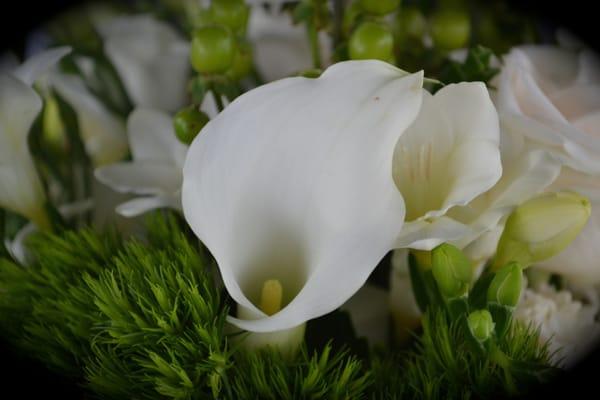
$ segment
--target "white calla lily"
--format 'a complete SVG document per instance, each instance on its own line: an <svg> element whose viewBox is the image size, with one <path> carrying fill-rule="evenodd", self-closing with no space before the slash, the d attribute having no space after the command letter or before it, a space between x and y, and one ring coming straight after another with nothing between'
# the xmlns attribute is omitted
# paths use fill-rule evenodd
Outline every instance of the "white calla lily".
<svg viewBox="0 0 600 400"><path fill-rule="evenodd" d="M136 16L123 16L103 21L97 24L98 31L104 40L104 50L116 69L130 98L135 106L140 107L157 109L172 112L186 105L186 86L191 70L189 62L189 43L183 39L171 26L148 15L138 15Z"/></svg>
<svg viewBox="0 0 600 400"><path fill-rule="evenodd" d="M256 319L229 318L231 322L240 328L255 332L273 332L292 328L339 307L361 287L377 264L394 245L404 219L404 202L394 183L391 172L394 144L415 118L421 105L423 73L409 75L388 64L377 61L351 61L333 65L317 79L287 78L255 89L239 97L206 126L190 147L185 163L182 199L185 217L196 234L211 251L217 262L228 292L241 307L250 310ZM259 308L265 282L278 280L282 289L281 309L269 316Z"/></svg>
<svg viewBox="0 0 600 400"><path fill-rule="evenodd" d="M25 216L31 220L42 229L48 228L49 224L44 208L46 197L32 157L29 150L28 141L29 130L42 108L42 101L38 94L32 89L31 85L57 63L71 49L63 47L46 51L32 57L20 66L10 72L6 71L0 74L0 206Z"/></svg>
<svg viewBox="0 0 600 400"><path fill-rule="evenodd" d="M133 161L129 162L121 162L96 169L95 175L98 180L115 190L122 193L132 193L148 197L137 198L117 206L117 212L128 217L135 216L150 210L162 207L181 209L180 200L180 194L182 179L182 169L187 147L179 141L175 135L171 117L164 112L141 108L135 110L130 114L127 125L127 130Z"/></svg>
<svg viewBox="0 0 600 400"><path fill-rule="evenodd" d="M472 234L472 228L458 219L452 218L447 212L455 206L464 206L496 184L502 173L499 145L499 124L496 112L485 86L481 83L463 83L446 86L434 95L423 93L423 104L418 117L396 144L394 156L394 179L406 203L406 222L396 244L397 248L410 248L430 250L442 242L459 239Z"/></svg>

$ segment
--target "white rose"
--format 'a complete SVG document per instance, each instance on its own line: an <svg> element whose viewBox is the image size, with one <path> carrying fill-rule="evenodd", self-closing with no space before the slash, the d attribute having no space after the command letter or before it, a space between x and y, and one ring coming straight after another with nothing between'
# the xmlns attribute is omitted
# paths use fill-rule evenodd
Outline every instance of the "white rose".
<svg viewBox="0 0 600 400"><path fill-rule="evenodd" d="M592 214L589 222L577 239L562 253L536 266L566 276L571 282L594 284L600 282L600 250L596 244L600 234L600 60L588 50L576 51L550 46L521 46L513 49L504 59L504 68L495 83L498 89L496 101L502 128L508 134L530 147L546 151L554 156L564 165L558 178L548 190L573 190L589 197L592 203Z"/></svg>
<svg viewBox="0 0 600 400"><path fill-rule="evenodd" d="M514 48L504 59L504 66L495 83L498 89L496 104L500 116L502 128L526 138L536 146L547 150L556 156L565 164L577 170L589 173L600 173L600 62L596 56L589 51L575 52L551 46L523 46Z"/></svg>

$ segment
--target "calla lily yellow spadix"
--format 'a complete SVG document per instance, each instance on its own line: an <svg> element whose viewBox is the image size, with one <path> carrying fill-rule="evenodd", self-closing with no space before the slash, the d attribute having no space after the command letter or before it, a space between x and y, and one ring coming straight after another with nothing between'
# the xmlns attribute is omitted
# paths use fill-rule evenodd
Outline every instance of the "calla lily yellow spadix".
<svg viewBox="0 0 600 400"><path fill-rule="evenodd" d="M394 147L398 139L415 118L421 106L423 73L409 74L383 62L370 60L338 63L326 70L318 79L288 78L262 86L239 97L205 127L192 143L185 162L182 198L184 214L191 227L215 257L228 292L241 309L248 309L254 317L231 317L230 322L243 329L255 332L272 332L290 329L338 308L360 288L377 264L393 246L401 230L405 215L404 201L392 178L392 163ZM281 286L281 309L271 315L260 309L262 288L268 280L277 280Z"/></svg>

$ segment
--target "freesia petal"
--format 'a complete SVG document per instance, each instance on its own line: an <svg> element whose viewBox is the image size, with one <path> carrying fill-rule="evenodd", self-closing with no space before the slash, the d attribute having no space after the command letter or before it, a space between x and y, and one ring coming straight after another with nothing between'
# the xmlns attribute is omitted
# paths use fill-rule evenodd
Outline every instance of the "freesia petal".
<svg viewBox="0 0 600 400"><path fill-rule="evenodd" d="M133 193L143 195L157 195L175 192L181 188L182 177L180 168L167 164L148 161L141 161L139 162L130 162L118 163L96 169L94 174L98 180L115 190L122 193Z"/></svg>
<svg viewBox="0 0 600 400"><path fill-rule="evenodd" d="M45 201L44 191L28 147L28 136L30 128L42 107L42 101L34 90L18 79L8 74L0 74L0 206L21 214L36 222Z"/></svg>
<svg viewBox="0 0 600 400"><path fill-rule="evenodd" d="M182 168L185 157L188 148L178 140L175 134L171 117L167 114L161 111L139 108L131 113L128 119L127 126L127 130L132 154L135 161L153 161L168 164Z"/></svg>
<svg viewBox="0 0 600 400"><path fill-rule="evenodd" d="M189 44L181 38L172 27L148 15L118 17L101 23L97 27L104 40L105 52L117 70L131 99L136 106L159 109L169 111L175 111L186 104L186 84L191 71L189 61Z"/></svg>
<svg viewBox="0 0 600 400"><path fill-rule="evenodd" d="M177 208L173 205L178 201L174 198L171 198L167 196L158 196L154 197L147 197L134 199L119 205L116 209L117 213L125 217L134 217L155 209L164 208Z"/></svg>
<svg viewBox="0 0 600 400"><path fill-rule="evenodd" d="M405 223L401 233L396 240L395 249L409 248L423 250L431 250L440 244L449 241L454 241L466 236L472 235L472 229L468 226L450 218L442 216L434 219L430 222L425 220L418 220Z"/></svg>
<svg viewBox="0 0 600 400"><path fill-rule="evenodd" d="M80 132L87 152L96 166L112 163L123 159L127 152L127 146L124 123L118 117L112 113L95 97L90 93L83 82L79 77L61 74L54 74L51 78L51 83L60 96L68 102L77 114Z"/></svg>
<svg viewBox="0 0 600 400"><path fill-rule="evenodd" d="M392 247L404 219L403 201L391 177L393 147L401 134L415 118L421 103L422 73L409 75L388 64L377 61L338 62L317 79L289 78L260 87L239 97L206 126L190 147L184 168L183 205L185 217L196 234L210 250L217 261L227 290L237 303L264 316L255 320L229 319L239 328L257 332L269 332L290 328L331 311L340 306L362 286L377 263ZM266 279L279 279L284 289L284 308L271 316L266 316L256 307L262 286Z"/></svg>
<svg viewBox="0 0 600 400"><path fill-rule="evenodd" d="M26 61L13 71L13 74L26 84L30 86L42 75L47 72L57 64L63 57L71 52L71 48L67 46L63 46L40 52L30 57Z"/></svg>
<svg viewBox="0 0 600 400"><path fill-rule="evenodd" d="M464 83L445 87L434 96L425 95L422 107L416 120L397 143L394 156L394 179L406 202L408 224L404 228L398 244L404 246L408 245L428 248L448 239L455 239L458 232L466 232L463 224L444 221L442 230L438 230L434 220L444 215L453 207L466 204L495 185L502 173L499 144L499 126L498 117L484 85L476 83ZM436 235L431 240L427 240L426 234Z"/></svg>

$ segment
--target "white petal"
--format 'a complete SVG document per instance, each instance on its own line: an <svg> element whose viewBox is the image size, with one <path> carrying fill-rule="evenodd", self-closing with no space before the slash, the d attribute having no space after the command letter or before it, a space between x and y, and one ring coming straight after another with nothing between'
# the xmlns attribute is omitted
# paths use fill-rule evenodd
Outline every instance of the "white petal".
<svg viewBox="0 0 600 400"><path fill-rule="evenodd" d="M413 222L443 216L451 207L467 204L477 196L491 188L500 178L502 171L499 146L499 125L497 115L485 88L481 83L464 83L445 87L434 96L426 95L418 118L397 143L394 156L394 178L406 202L407 220ZM398 243L403 247L409 244L428 247L440 240L452 238L436 236L428 242L424 232L420 233L415 229L419 226L432 232L430 222L420 224L412 224L409 229L407 225Z"/></svg>
<svg viewBox="0 0 600 400"><path fill-rule="evenodd" d="M28 136L31 125L42 108L42 101L34 90L13 76L6 74L0 74L0 206L21 214L32 220L36 220L45 201L44 191L28 147Z"/></svg>
<svg viewBox="0 0 600 400"><path fill-rule="evenodd" d="M392 247L404 219L403 201L394 184L391 173L393 147L400 135L415 118L421 103L422 73L408 75L388 64L376 61L342 62L331 67L317 79L289 78L260 87L239 97L206 126L190 147L184 168L183 201L184 214L191 227L216 258L228 292L238 304L260 313L256 306L263 282L268 279L280 279L284 289L285 308L273 315L250 321L231 318L231 322L244 329L259 332L275 331L293 327L338 308L362 286L377 263Z"/></svg>
<svg viewBox="0 0 600 400"><path fill-rule="evenodd" d="M172 193L178 191L181 187L182 176L180 168L167 164L148 161L141 161L139 162L130 162L118 163L99 168L95 170L95 175L98 180L115 190L122 193L133 193L143 195L159 195Z"/></svg>
<svg viewBox="0 0 600 400"><path fill-rule="evenodd" d="M53 74L50 81L60 96L68 102L77 114L80 132L87 152L96 166L108 164L123 159L127 152L127 146L124 123L118 117L112 113L96 98L88 91L83 82L79 77L61 74Z"/></svg>
<svg viewBox="0 0 600 400"><path fill-rule="evenodd" d="M30 86L41 76L47 72L57 64L63 57L71 52L71 48L66 46L51 49L37 53L29 58L12 73L26 84Z"/></svg>
<svg viewBox="0 0 600 400"><path fill-rule="evenodd" d="M131 99L136 106L152 108L168 111L175 111L186 104L186 85L191 71L189 61L189 44L178 36L176 31L168 25L150 16L144 15L129 17L119 17L100 23L97 28L104 39L105 52L117 70Z"/></svg>
<svg viewBox="0 0 600 400"><path fill-rule="evenodd" d="M133 159L137 161L155 161L176 166L182 168L187 150L187 146L181 143L177 138L175 134L171 117L167 114L163 112L149 109L138 108L131 113L128 119L127 126L127 130Z"/></svg>
<svg viewBox="0 0 600 400"><path fill-rule="evenodd" d="M177 208L173 205L177 200L173 198L157 196L153 197L137 198L121 204L116 209L117 213L126 217L134 217L155 209L164 208Z"/></svg>
<svg viewBox="0 0 600 400"><path fill-rule="evenodd" d="M430 222L425 220L419 220L405 223L401 232L396 241L395 248L401 249L408 248L423 250L431 250L440 244L449 241L456 241L466 236L470 236L473 232L470 227L451 218L442 216L434 219Z"/></svg>
<svg viewBox="0 0 600 400"><path fill-rule="evenodd" d="M598 85L579 85L571 86L565 89L555 92L550 97L553 103L569 121L582 117L593 112L600 111L600 84Z"/></svg>

